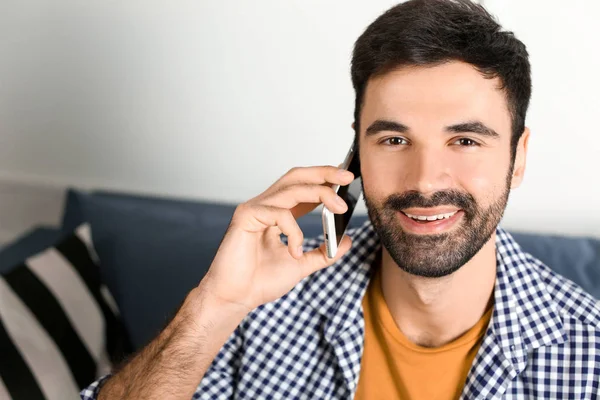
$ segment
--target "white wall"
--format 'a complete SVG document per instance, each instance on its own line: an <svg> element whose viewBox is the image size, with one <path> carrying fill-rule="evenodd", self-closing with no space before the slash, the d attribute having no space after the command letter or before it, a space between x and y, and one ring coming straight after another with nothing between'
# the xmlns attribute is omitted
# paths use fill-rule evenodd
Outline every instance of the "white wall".
<svg viewBox="0 0 600 400"><path fill-rule="evenodd" d="M258 194L294 165L339 164L352 138L353 93L348 70L353 41L375 17L396 1L246 0L112 1L88 0L4 0L0 5L0 179L36 184L90 187L238 202ZM534 76L534 93L528 123L532 130L527 177L521 189L513 193L504 225L510 228L600 236L600 192L596 175L600 170L600 137L595 116L600 108L597 44L600 3L591 1L487 0L488 8L529 46ZM0 227L6 215L15 213L0 204Z"/></svg>

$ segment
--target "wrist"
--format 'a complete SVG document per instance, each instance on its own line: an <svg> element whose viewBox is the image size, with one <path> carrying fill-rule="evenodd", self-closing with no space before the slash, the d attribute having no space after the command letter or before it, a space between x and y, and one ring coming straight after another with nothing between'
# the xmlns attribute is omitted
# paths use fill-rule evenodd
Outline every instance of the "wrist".
<svg viewBox="0 0 600 400"><path fill-rule="evenodd" d="M178 316L181 323L189 329L194 336L203 336L209 332L212 337L222 332L228 337L242 321L249 311L247 308L241 305L227 302L220 299L214 296L201 285L192 290L187 297Z"/></svg>

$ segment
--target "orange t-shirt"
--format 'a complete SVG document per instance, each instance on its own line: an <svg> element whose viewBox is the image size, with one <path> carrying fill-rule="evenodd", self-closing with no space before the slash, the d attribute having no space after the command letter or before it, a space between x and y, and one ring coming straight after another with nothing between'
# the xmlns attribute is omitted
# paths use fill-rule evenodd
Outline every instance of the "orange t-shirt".
<svg viewBox="0 0 600 400"><path fill-rule="evenodd" d="M480 320L467 332L448 344L435 348L423 347L410 342L396 325L384 299L381 287L380 269L378 267L363 299L363 308L365 320L365 339L360 374L355 400L400 399L421 400L456 399L460 397L469 371L489 323L493 308L492 301Z"/></svg>

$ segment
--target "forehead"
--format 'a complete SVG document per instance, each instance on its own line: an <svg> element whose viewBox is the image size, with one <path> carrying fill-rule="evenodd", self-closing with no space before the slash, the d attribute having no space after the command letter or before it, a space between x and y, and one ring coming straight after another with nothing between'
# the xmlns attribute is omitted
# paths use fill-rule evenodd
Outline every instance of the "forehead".
<svg viewBox="0 0 600 400"><path fill-rule="evenodd" d="M361 127L365 128L374 121L383 118L401 122L411 128L430 128L437 129L441 127L471 120L479 120L489 125L500 134L510 132L511 120L505 93L502 89L499 78L487 79L470 64L454 61L440 65L424 67L404 67L370 79L365 90L361 115Z"/></svg>

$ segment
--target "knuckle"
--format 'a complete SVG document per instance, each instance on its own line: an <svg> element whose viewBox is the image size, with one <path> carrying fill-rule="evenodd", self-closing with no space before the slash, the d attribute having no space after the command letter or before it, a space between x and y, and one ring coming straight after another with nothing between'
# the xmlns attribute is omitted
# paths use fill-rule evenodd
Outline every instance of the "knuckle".
<svg viewBox="0 0 600 400"><path fill-rule="evenodd" d="M303 199L306 201L313 201L317 202L331 196L335 196L335 193L331 187L323 185L317 184L306 184L302 185L295 185L284 188L282 190L286 195L294 198Z"/></svg>
<svg viewBox="0 0 600 400"><path fill-rule="evenodd" d="M259 201L264 205L268 205L274 202L283 197L288 196L289 191L292 186L288 186L282 185L284 186L279 186L271 188L268 192L266 192L262 195L260 197Z"/></svg>
<svg viewBox="0 0 600 400"><path fill-rule="evenodd" d="M281 211L285 211L280 208L272 205L261 205L261 208L268 212L278 214L276 215L281 215Z"/></svg>
<svg viewBox="0 0 600 400"><path fill-rule="evenodd" d="M319 184L312 183L310 184L305 185L305 190L309 191L314 194L319 194L324 186Z"/></svg>
<svg viewBox="0 0 600 400"><path fill-rule="evenodd" d="M253 202L246 202L238 205L234 211L232 219L234 220L244 220L256 215L260 211L261 207L260 205Z"/></svg>
<svg viewBox="0 0 600 400"><path fill-rule="evenodd" d="M268 199L272 200L276 198L281 200L285 199L294 198L296 194L298 189L298 185L286 185L277 188L273 190L273 192L269 194Z"/></svg>
<svg viewBox="0 0 600 400"><path fill-rule="evenodd" d="M232 216L231 221L232 224L239 220L243 214L243 212L240 208L240 206L238 206L234 211Z"/></svg>
<svg viewBox="0 0 600 400"><path fill-rule="evenodd" d="M333 188L328 186L321 186L321 189L319 193L320 195L323 199L328 198L333 198L337 195Z"/></svg>
<svg viewBox="0 0 600 400"><path fill-rule="evenodd" d="M325 166L323 167L326 174L332 175L337 173L340 168L341 168L342 164L341 163L339 167L332 166L332 165Z"/></svg>
<svg viewBox="0 0 600 400"><path fill-rule="evenodd" d="M289 223L290 222L295 221L293 215L290 210L286 209L279 209L280 216L284 221Z"/></svg>
<svg viewBox="0 0 600 400"><path fill-rule="evenodd" d="M279 222L276 223L281 223L282 220L285 220L285 214L286 210L272 205L264 204L256 207L260 208L265 214L271 215L270 216Z"/></svg>
<svg viewBox="0 0 600 400"><path fill-rule="evenodd" d="M290 186L282 186L280 187L274 188L272 192L270 193L268 197L276 197L286 193L289 191Z"/></svg>
<svg viewBox="0 0 600 400"><path fill-rule="evenodd" d="M234 215L240 216L245 214L250 210L251 206L247 201L246 203L242 203L238 205L234 211Z"/></svg>
<svg viewBox="0 0 600 400"><path fill-rule="evenodd" d="M285 209L280 209L280 215L282 222L286 224L287 226L293 228L296 232L299 228L297 222L292 213L291 210Z"/></svg>
<svg viewBox="0 0 600 400"><path fill-rule="evenodd" d="M313 184L309 185L305 188L308 197L313 201L317 201L321 198L322 194L322 191L320 185L316 185Z"/></svg>
<svg viewBox="0 0 600 400"><path fill-rule="evenodd" d="M292 176L297 175L302 168L300 167L293 167L285 174L288 176Z"/></svg>

